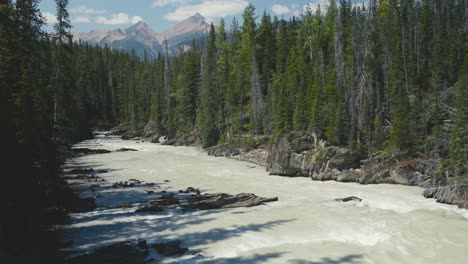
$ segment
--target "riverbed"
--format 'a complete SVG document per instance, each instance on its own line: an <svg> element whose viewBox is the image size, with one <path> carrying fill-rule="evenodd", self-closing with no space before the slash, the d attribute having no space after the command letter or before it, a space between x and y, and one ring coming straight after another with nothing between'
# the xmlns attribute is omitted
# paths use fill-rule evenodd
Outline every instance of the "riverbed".
<svg viewBox="0 0 468 264"><path fill-rule="evenodd" d="M104 189L94 192L83 192L84 196L97 197L98 211L72 214L70 225L65 228L62 239L66 241L73 240L72 250L77 254L110 243L132 239L144 239L150 242L181 239L183 246L198 254L178 259L162 259L162 262L193 263L293 263L297 264L342 263L451 263L468 263L468 211L449 205L439 204L433 199L427 199L422 196L422 188L387 184L373 185L360 185L355 183L317 182L304 177L293 178L270 176L263 167L236 160L209 156L200 149L192 147L176 147L137 141L125 141L113 136L98 135L95 139L79 143L76 147L116 150L124 147L139 150L130 152L116 152L78 157L66 162L74 165L109 171L98 176L111 183L133 179L155 184L166 191L175 191L189 187L199 188L204 193L252 193L264 197L278 197L279 201L255 207L217 210L181 212L175 210L154 214L135 215L130 209L114 209L115 205L122 202L140 199L147 194L141 191ZM341 203L333 199L357 195L363 202Z"/></svg>

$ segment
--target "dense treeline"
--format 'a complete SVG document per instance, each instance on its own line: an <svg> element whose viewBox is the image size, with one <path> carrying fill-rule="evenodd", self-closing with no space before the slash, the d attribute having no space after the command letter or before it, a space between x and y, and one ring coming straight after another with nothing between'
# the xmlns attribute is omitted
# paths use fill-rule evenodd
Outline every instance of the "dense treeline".
<svg viewBox="0 0 468 264"><path fill-rule="evenodd" d="M72 41L66 7L69 0L57 0L58 23L52 36L41 30L44 22L37 7L37 0L0 0L0 112L3 132L1 202L7 216L0 219L1 259L38 244L42 235L38 230L50 223L48 208L64 207L59 179L63 157L61 151L67 144L90 136L92 125L126 123L139 127L150 120L163 134L177 136L196 130L205 146L263 136L271 138L308 131L332 144L352 147L368 157L404 159L419 156L442 157L448 176L467 181L468 145L468 68L466 15L463 0L371 0L361 7L344 0L337 3L331 0L328 7L305 11L300 17L285 21L264 13L258 20L253 5L244 10L242 26L235 20L228 26L223 19L207 33L206 39L194 41L190 49L181 49L175 54L160 54L155 60L145 59L106 47L96 47ZM41 258L41 249L36 249L36 257Z"/></svg>
<svg viewBox="0 0 468 264"><path fill-rule="evenodd" d="M255 8L250 5L244 10L242 26L234 19L229 27L222 19L218 27L212 26L205 40L193 44L189 51L182 50L170 58L163 53L154 61L136 61L132 59L123 62L127 72L120 70L121 80L113 83L122 87L108 87L113 94L113 115L118 120L138 126L150 120L154 121L162 131L170 135L183 134L196 129L205 147L219 143L260 136L276 137L304 131L312 132L332 144L352 147L369 158L391 158L399 160L419 156L440 157L447 161L444 167L452 175L466 176L467 153L466 70L467 29L463 1L372 0L363 5L352 5L350 1L330 2L326 9L306 10L300 17L287 20L272 18L266 13L258 20L255 14Z"/></svg>

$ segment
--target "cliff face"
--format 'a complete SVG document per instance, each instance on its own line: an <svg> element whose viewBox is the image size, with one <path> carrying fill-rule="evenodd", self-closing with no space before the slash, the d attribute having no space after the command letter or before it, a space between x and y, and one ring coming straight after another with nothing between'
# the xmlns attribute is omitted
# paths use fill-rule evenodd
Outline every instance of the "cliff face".
<svg viewBox="0 0 468 264"><path fill-rule="evenodd" d="M307 176L313 178L333 170L346 170L360 167L360 156L349 149L332 146L328 147L322 146L315 146L311 144L307 148L307 137L301 142L291 142L286 138L280 138L270 147L267 162L267 170L273 175L296 176ZM304 148L309 149L304 151Z"/></svg>
<svg viewBox="0 0 468 264"><path fill-rule="evenodd" d="M418 186L426 188L423 195L428 198L435 198L438 202L457 205L461 208L468 208L468 193L465 189L455 185L451 180L440 174L440 162L439 158L417 159L403 161L375 160L361 160L360 155L351 149L333 146L326 146L325 141L317 142L312 135L301 135L291 139L285 138L277 139L270 147L268 151L267 168L271 175L290 176L303 176L322 181L333 180L340 182L356 182L362 184L377 184L382 183Z"/></svg>
<svg viewBox="0 0 468 264"><path fill-rule="evenodd" d="M341 182L357 182L363 184L385 183L409 185L414 185L425 187L443 184L440 182L435 182L434 177L438 167L438 162L434 160L424 160L420 159L408 161L398 162L375 160L369 160L361 161L361 156L356 152L350 149L336 146L326 146L325 141L315 142L312 136L305 135L293 139L283 138L278 139L270 146L267 164L267 169L271 175L296 176L304 176L309 177L314 180L335 180Z"/></svg>

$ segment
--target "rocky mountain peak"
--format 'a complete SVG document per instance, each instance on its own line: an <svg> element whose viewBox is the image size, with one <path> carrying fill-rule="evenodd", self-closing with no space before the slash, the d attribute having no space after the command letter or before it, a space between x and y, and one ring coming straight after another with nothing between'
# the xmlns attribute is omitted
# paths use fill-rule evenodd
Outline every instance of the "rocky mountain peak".
<svg viewBox="0 0 468 264"><path fill-rule="evenodd" d="M144 22L142 21L140 21L124 30L128 34L140 32L140 33L149 34L155 34L151 28Z"/></svg>
<svg viewBox="0 0 468 264"><path fill-rule="evenodd" d="M199 22L203 23L204 21L206 24L206 19L199 13L197 12L196 14L187 19L188 20L195 22Z"/></svg>
<svg viewBox="0 0 468 264"><path fill-rule="evenodd" d="M114 48L130 51L134 49L139 56L143 57L145 52L151 57L155 57L163 49L160 43L162 43L167 40L170 50L175 49L180 45L186 45L194 39L198 39L204 37L210 28L210 24L206 20L199 12L170 28L161 34L156 34L144 21L140 21L133 25L125 29L105 30L93 30L88 33L74 33L75 42L81 39L81 41L93 43L100 45L108 45Z"/></svg>
<svg viewBox="0 0 468 264"><path fill-rule="evenodd" d="M200 13L196 13L196 14L192 16L170 28L163 33L158 35L158 39L161 43L167 39L170 46L176 46L186 41L190 41L204 36L210 29L210 25Z"/></svg>

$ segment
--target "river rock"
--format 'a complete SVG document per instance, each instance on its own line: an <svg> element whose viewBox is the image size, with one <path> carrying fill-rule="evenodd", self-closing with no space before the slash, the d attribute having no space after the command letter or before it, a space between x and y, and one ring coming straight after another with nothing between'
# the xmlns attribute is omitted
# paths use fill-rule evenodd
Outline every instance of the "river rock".
<svg viewBox="0 0 468 264"><path fill-rule="evenodd" d="M164 243L156 243L150 246L153 248L160 254L164 256L169 256L182 255L188 252L188 248L184 248L180 246L182 243L182 241L178 240L168 242Z"/></svg>
<svg viewBox="0 0 468 264"><path fill-rule="evenodd" d="M129 181L131 182L124 181L126 182L122 182L122 181L120 182L115 182L112 186L112 188L119 188L134 187L136 185L135 182Z"/></svg>
<svg viewBox="0 0 468 264"><path fill-rule="evenodd" d="M189 187L185 190L179 190L179 193L186 193L186 194L190 193L194 193L199 195L200 193L200 189L196 188L198 189L191 187Z"/></svg>
<svg viewBox="0 0 468 264"><path fill-rule="evenodd" d="M160 206L171 206L180 204L181 202L180 200L184 198L182 198L176 197L173 193L169 193L169 194L161 196L160 198L155 200L149 201L150 204Z"/></svg>
<svg viewBox="0 0 468 264"><path fill-rule="evenodd" d="M89 174L94 172L93 168L82 168L78 169L73 169L65 173L68 174Z"/></svg>
<svg viewBox="0 0 468 264"><path fill-rule="evenodd" d="M115 150L118 152L123 152L134 151L138 151L138 150L130 148L122 148Z"/></svg>
<svg viewBox="0 0 468 264"><path fill-rule="evenodd" d="M277 201L279 199L277 197L271 198L266 198L260 197L250 193L242 193L235 195L231 195L224 193L214 194L200 196L198 201L195 201L184 206L187 209L195 209L204 210L213 209L228 208L247 207L251 207L260 205L269 202Z"/></svg>
<svg viewBox="0 0 468 264"><path fill-rule="evenodd" d="M208 155L218 157L229 157L238 155L241 153L239 149L236 148L229 144L222 144L220 145L219 145L207 148L204 150L206 151Z"/></svg>
<svg viewBox="0 0 468 264"><path fill-rule="evenodd" d="M71 150L77 155L80 154L86 155L95 154L101 154L110 153L111 151L103 149L98 149L80 148L75 148Z"/></svg>
<svg viewBox="0 0 468 264"><path fill-rule="evenodd" d="M341 202L348 202L352 201L361 202L362 200L361 198L354 196L351 196L343 198L338 198L334 199L334 201Z"/></svg>
<svg viewBox="0 0 468 264"><path fill-rule="evenodd" d="M148 263L147 259L148 255L148 249L145 241L141 241L129 240L130 241L116 243L109 245L101 247L87 254L72 258L66 263L75 264L80 264L84 263L95 264L114 263L119 264L131 263L142 264Z"/></svg>
<svg viewBox="0 0 468 264"><path fill-rule="evenodd" d="M135 213L148 212L152 213L156 213L164 211L164 208L158 205L153 205L149 206L145 206L136 210Z"/></svg>

